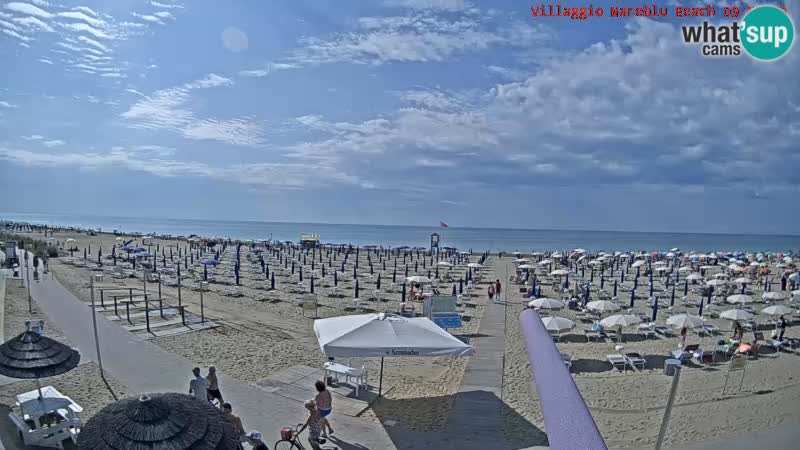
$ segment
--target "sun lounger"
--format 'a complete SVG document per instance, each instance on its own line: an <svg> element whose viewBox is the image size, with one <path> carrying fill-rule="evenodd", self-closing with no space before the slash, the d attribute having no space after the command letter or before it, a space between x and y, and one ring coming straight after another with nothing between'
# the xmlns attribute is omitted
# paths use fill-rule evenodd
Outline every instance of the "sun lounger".
<svg viewBox="0 0 800 450"><path fill-rule="evenodd" d="M624 355L627 361L630 366L636 369L644 369L646 365L646 359L640 354L636 352L629 352Z"/></svg>
<svg viewBox="0 0 800 450"><path fill-rule="evenodd" d="M776 350L777 351L781 351L784 347L785 343L776 339L766 339L765 341L765 345L770 347Z"/></svg>
<svg viewBox="0 0 800 450"><path fill-rule="evenodd" d="M605 339L605 334L602 332L597 331L589 329L584 329L584 333L586 337L588 342L593 339L598 342Z"/></svg>
<svg viewBox="0 0 800 450"><path fill-rule="evenodd" d="M639 334L644 336L646 338L651 337L655 338L656 336L655 325L653 324L642 324L638 326L638 330Z"/></svg>
<svg viewBox="0 0 800 450"><path fill-rule="evenodd" d="M613 367L619 370L626 370L628 364L628 360L623 355L619 354L608 354L607 357L608 362L612 364Z"/></svg>
<svg viewBox="0 0 800 450"><path fill-rule="evenodd" d="M686 361L692 358L694 354L699 348L699 344L691 344L693 345L688 345L682 350L677 350L670 352L671 356L675 359L678 359L682 361Z"/></svg>

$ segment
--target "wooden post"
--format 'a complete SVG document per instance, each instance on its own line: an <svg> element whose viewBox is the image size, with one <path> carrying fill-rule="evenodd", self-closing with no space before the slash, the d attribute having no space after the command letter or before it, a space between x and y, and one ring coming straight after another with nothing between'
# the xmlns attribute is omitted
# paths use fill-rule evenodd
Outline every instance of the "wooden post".
<svg viewBox="0 0 800 450"><path fill-rule="evenodd" d="M127 302L125 303L126 307L126 314L127 320L129 323L129 324L133 325L131 320L130 317L130 306L131 302Z"/></svg>

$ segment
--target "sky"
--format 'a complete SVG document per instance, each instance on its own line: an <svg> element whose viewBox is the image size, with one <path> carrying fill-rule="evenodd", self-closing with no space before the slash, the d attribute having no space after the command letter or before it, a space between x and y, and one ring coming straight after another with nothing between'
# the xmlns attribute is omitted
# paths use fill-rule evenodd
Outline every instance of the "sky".
<svg viewBox="0 0 800 450"><path fill-rule="evenodd" d="M599 18L584 20L531 17L531 2L442 0L315 1L62 1L26 0L0 3L0 186L4 193L0 212L55 213L211 219L419 225L568 229L796 234L800 228L800 59L797 44L779 61L764 63L749 57L707 58L680 39L680 27L703 19ZM789 12L798 24L798 2L789 2ZM714 0L719 13L728 0ZM639 7L642 2L615 2Z"/></svg>

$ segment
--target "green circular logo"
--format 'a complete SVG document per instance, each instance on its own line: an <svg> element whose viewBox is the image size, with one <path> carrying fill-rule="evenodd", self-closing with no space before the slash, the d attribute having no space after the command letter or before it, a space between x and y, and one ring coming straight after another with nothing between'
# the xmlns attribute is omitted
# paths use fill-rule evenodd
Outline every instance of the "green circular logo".
<svg viewBox="0 0 800 450"><path fill-rule="evenodd" d="M778 59L790 49L794 36L794 25L789 15L780 8L773 6L760 6L751 10L745 15L740 32L741 41L744 48L751 56L757 59L766 61Z"/></svg>

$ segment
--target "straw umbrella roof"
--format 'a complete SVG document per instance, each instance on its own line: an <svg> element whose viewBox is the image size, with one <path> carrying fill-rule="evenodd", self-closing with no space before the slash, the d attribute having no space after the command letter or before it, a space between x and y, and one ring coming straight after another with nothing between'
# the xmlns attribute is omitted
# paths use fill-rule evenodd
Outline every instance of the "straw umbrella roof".
<svg viewBox="0 0 800 450"><path fill-rule="evenodd" d="M131 449L166 450L200 449L207 450L234 450L238 448L238 437L231 423L225 420L224 413L207 402L199 401L189 395L174 393L145 394L138 398L128 398L107 405L86 423L78 437L78 446L80 450Z"/></svg>
<svg viewBox="0 0 800 450"><path fill-rule="evenodd" d="M26 331L0 345L0 374L13 378L22 379L30 379L50 377L66 373L76 367L80 360L80 354L75 350L61 343L32 331Z"/></svg>

